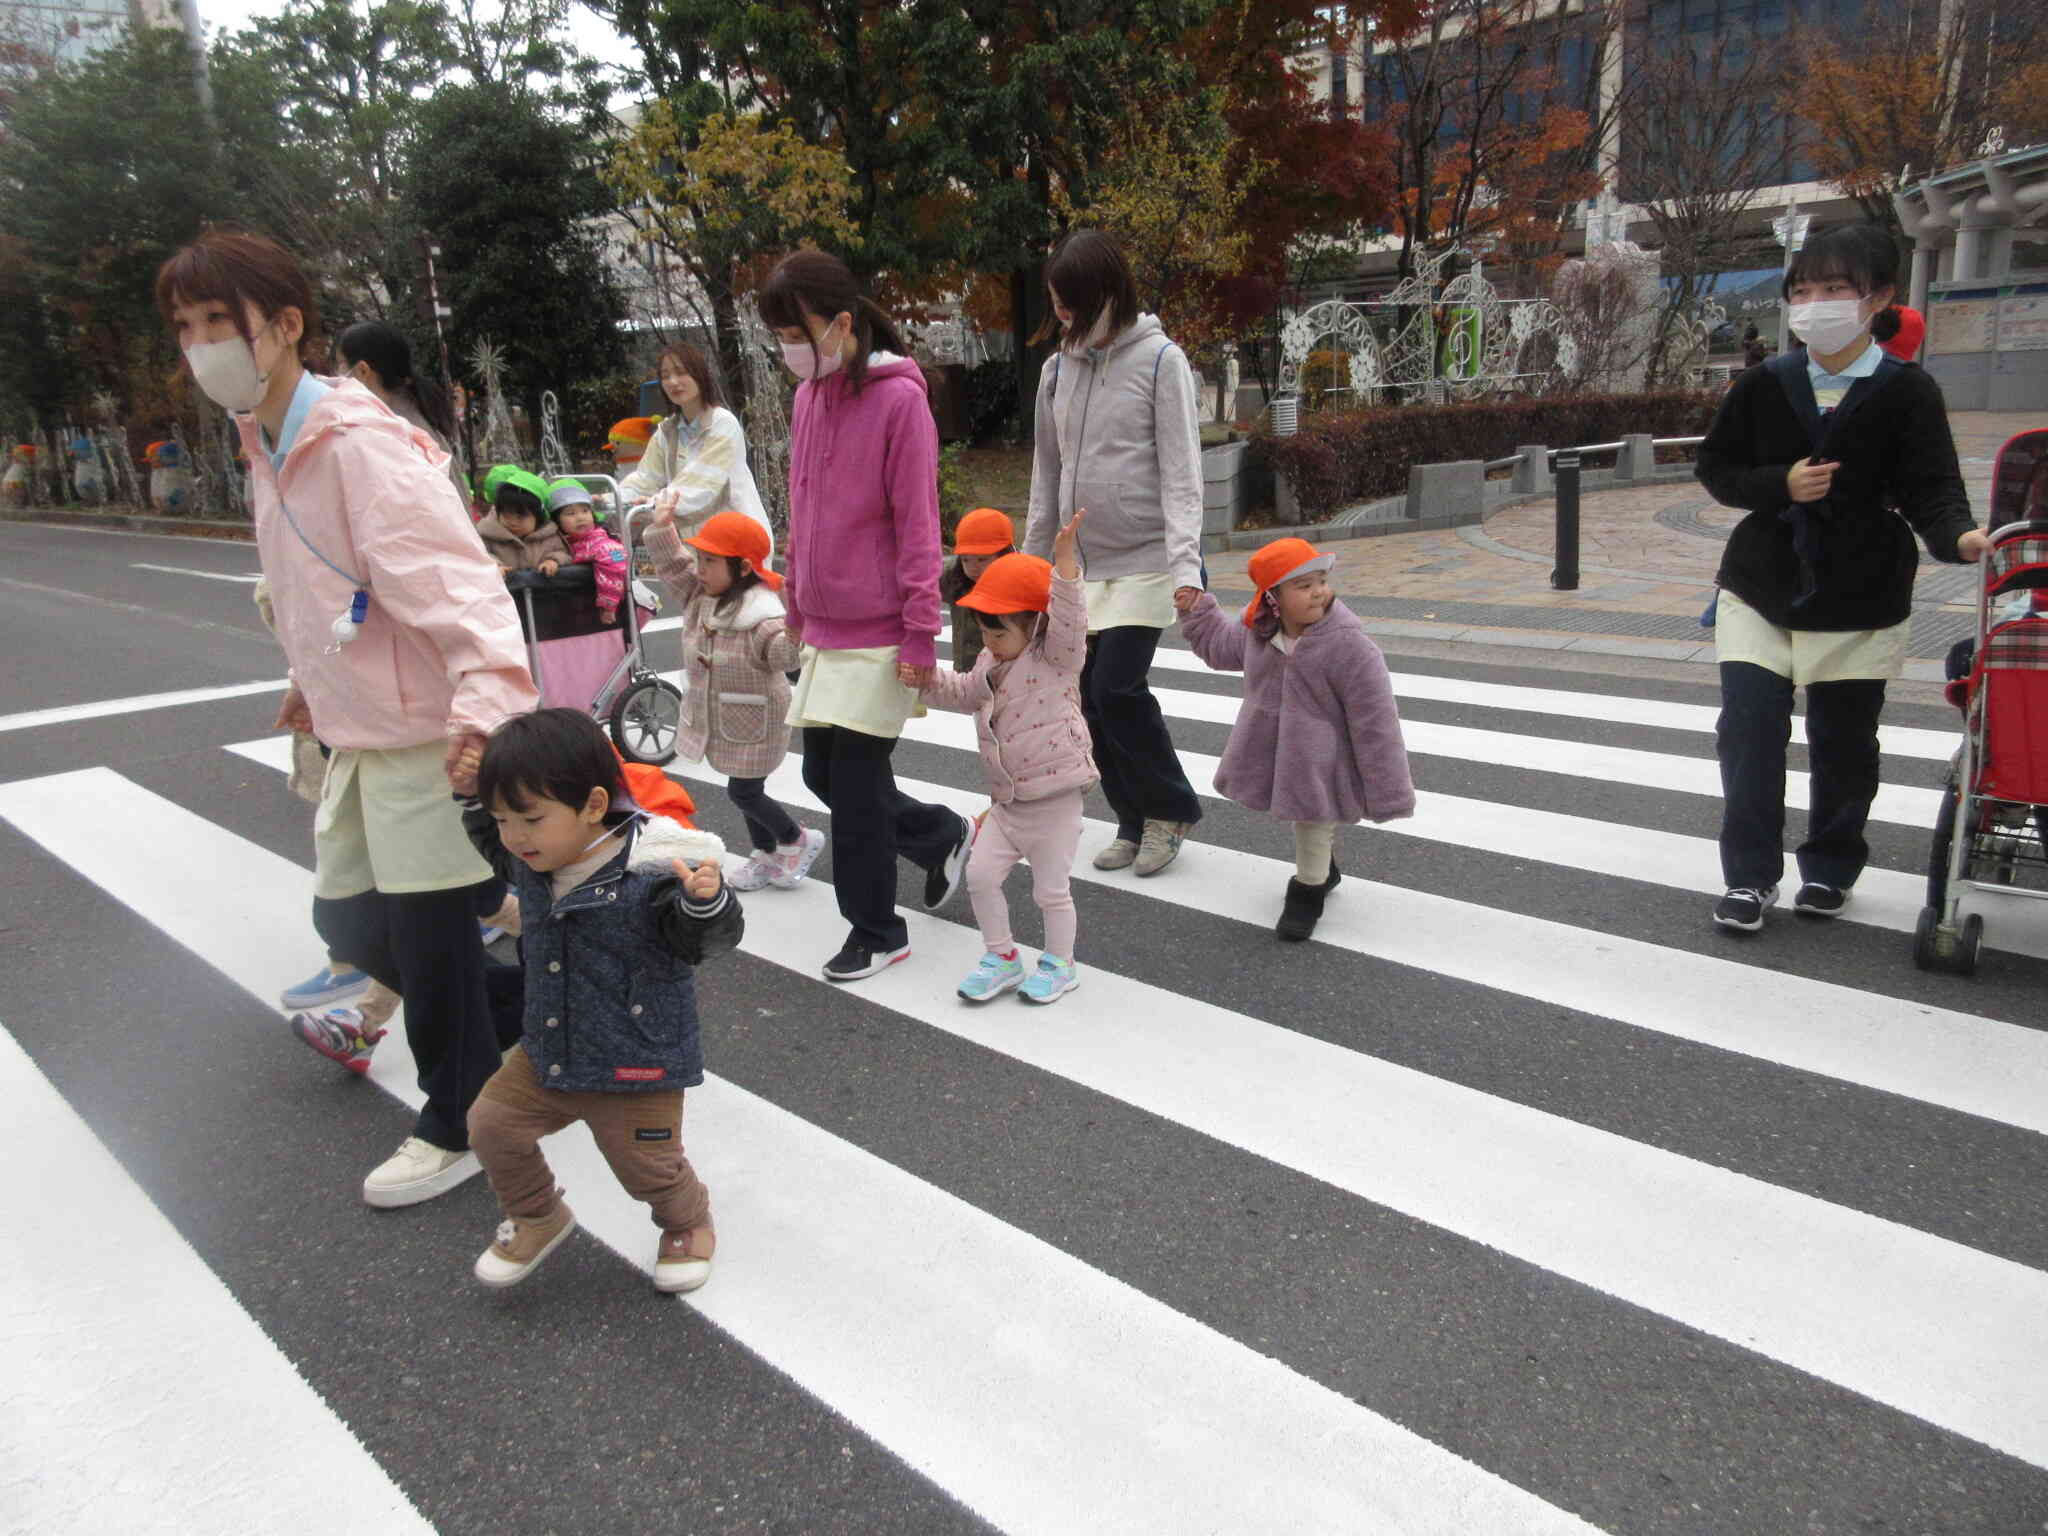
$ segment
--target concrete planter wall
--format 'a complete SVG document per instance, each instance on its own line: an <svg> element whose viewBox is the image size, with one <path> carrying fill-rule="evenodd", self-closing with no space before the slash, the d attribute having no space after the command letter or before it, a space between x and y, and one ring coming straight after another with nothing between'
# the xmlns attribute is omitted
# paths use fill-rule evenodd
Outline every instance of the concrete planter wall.
<svg viewBox="0 0 2048 1536"><path fill-rule="evenodd" d="M1442 529L1481 523L1504 506L1553 495L1553 481L1545 445L1524 445L1510 479L1488 479L1482 460L1412 466L1407 493L1345 507L1323 523L1305 523L1297 500L1284 475L1274 476L1274 495L1280 527L1252 532L1225 531L1205 524L1205 549L1256 547L1272 539L1292 535L1323 540ZM1690 464L1656 465L1652 436L1640 433L1627 438L1613 467L1581 470L1582 491L1690 480L1695 472Z"/></svg>
<svg viewBox="0 0 2048 1536"><path fill-rule="evenodd" d="M1203 533L1205 537L1225 535L1238 526L1248 511L1263 500L1270 480L1270 473L1252 464L1248 456L1249 443L1237 442L1206 449L1202 453L1204 496Z"/></svg>

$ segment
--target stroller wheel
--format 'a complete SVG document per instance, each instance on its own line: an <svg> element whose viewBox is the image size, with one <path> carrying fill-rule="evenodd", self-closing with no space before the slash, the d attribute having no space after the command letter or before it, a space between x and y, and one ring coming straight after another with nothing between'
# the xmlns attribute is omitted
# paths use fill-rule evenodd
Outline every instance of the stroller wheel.
<svg viewBox="0 0 2048 1536"><path fill-rule="evenodd" d="M1959 975L1970 976L1976 973L1981 953L1983 929L1983 920L1980 914L1971 913L1964 920L1951 962L1952 969Z"/></svg>
<svg viewBox="0 0 2048 1536"><path fill-rule="evenodd" d="M1939 909L1933 906L1924 906L1917 920L1914 941L1913 956L1916 967L1924 971L1931 971L1937 967L1936 937L1940 918Z"/></svg>
<svg viewBox="0 0 2048 1536"><path fill-rule="evenodd" d="M617 700L611 713L610 732L618 751L631 762L663 767L675 757L682 705L681 691L663 679L649 676L634 683Z"/></svg>

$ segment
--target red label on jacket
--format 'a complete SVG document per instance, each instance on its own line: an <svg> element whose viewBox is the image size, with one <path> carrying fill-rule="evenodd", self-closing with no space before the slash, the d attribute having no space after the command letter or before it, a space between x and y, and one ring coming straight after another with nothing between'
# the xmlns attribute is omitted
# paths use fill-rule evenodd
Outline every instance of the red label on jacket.
<svg viewBox="0 0 2048 1536"><path fill-rule="evenodd" d="M646 1082L659 1081L665 1077L666 1072L664 1068L642 1067L619 1067L614 1070L614 1080L622 1082Z"/></svg>

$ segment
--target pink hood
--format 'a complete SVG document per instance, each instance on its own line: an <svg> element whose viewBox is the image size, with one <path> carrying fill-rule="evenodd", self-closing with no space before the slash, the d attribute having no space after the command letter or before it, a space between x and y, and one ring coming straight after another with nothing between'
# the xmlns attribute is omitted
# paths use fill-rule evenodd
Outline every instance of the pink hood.
<svg viewBox="0 0 2048 1536"><path fill-rule="evenodd" d="M254 416L235 417L251 467L250 488L259 553L275 604L278 633L321 740L334 748L386 750L414 746L466 732L487 732L503 719L538 706L515 608L447 474L448 454L353 381L327 381L332 387L307 413L280 473L274 473ZM332 650L332 624L348 607L355 588L351 575L369 586L368 617L351 644Z"/></svg>

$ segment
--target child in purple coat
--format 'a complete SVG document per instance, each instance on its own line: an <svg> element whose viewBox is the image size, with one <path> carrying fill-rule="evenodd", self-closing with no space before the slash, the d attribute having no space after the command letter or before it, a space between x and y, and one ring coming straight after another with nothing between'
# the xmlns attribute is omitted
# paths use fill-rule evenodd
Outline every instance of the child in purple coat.
<svg viewBox="0 0 2048 1536"><path fill-rule="evenodd" d="M1211 668L1245 672L1244 702L1215 776L1217 790L1248 809L1270 812L1295 824L1296 863L1275 934L1285 941L1310 937L1340 876L1333 855L1336 827L1362 819L1383 823L1413 814L1415 795L1387 667L1379 650L1354 614L1336 600L1326 574L1335 561L1304 540L1291 537L1263 546L1248 564L1258 592L1238 622L1223 612L1212 593L1176 597L1182 631L1193 651Z"/></svg>

